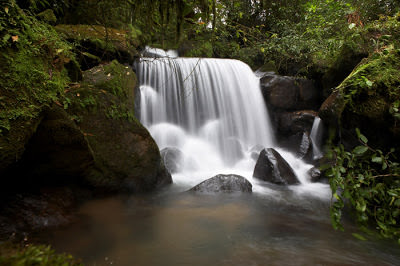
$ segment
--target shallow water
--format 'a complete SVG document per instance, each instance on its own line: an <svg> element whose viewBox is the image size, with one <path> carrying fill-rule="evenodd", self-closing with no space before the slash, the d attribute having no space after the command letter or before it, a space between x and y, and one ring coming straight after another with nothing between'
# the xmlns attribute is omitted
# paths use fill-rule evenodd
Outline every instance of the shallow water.
<svg viewBox="0 0 400 266"><path fill-rule="evenodd" d="M125 197L115 197L89 202L79 209L79 221L72 225L42 236L59 251L68 252L82 259L87 265L249 265L400 265L400 248L396 243L369 238L369 241L360 241L351 235L358 230L347 222L345 232L333 231L329 218L329 201L287 188L277 191L275 187L267 187L265 182L265 189L276 192L270 195L262 192L254 192L248 195L236 194L205 195L180 192L185 188L175 185L157 194Z"/></svg>

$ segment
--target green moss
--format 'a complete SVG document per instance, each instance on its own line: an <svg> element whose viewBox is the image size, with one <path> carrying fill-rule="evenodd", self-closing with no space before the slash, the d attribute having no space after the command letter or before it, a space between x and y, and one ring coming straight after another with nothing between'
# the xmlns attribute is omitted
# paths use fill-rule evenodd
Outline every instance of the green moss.
<svg viewBox="0 0 400 266"><path fill-rule="evenodd" d="M0 155L0 171L9 164L19 159L24 150L24 146L35 130L40 121L43 110L59 99L64 92L64 88L69 81L64 65L74 59L74 55L71 51L71 46L60 38L51 26L38 20L32 16L26 14L17 6L13 0L8 0L5 5L8 9L0 8L0 125L0 147L2 151Z"/></svg>
<svg viewBox="0 0 400 266"><path fill-rule="evenodd" d="M41 20L50 24L52 24L56 23L57 19L53 11L54 10L48 9L38 14L37 17Z"/></svg>
<svg viewBox="0 0 400 266"><path fill-rule="evenodd" d="M62 103L65 108L79 121L82 119L82 115L99 112L103 112L106 117L110 119L130 121L135 121L133 104L134 100L134 92L137 82L136 76L131 68L120 64L116 60L106 65L101 65L84 72L84 81L79 84L72 84L67 91Z"/></svg>
<svg viewBox="0 0 400 266"><path fill-rule="evenodd" d="M213 57L213 47L210 41L198 41L195 43L193 43L191 48L185 55L185 56L192 57L209 57L207 58Z"/></svg>
<svg viewBox="0 0 400 266"><path fill-rule="evenodd" d="M133 36L130 35L130 31L108 28L98 25L66 25L62 24L54 27L64 37L75 44L77 53L86 58L86 60L81 60L82 65L87 64L87 60L96 62L95 63L89 64L87 68L90 68L97 64L102 60L106 59L107 60L117 59L122 62L127 62L131 63L137 54L136 48L138 44L135 40Z"/></svg>
<svg viewBox="0 0 400 266"><path fill-rule="evenodd" d="M346 78L338 88L346 97L348 108L354 112L363 115L367 117L376 118L382 117L389 112L389 107L400 99L400 50L396 49L391 45L382 51L373 54L367 59L363 60L361 64Z"/></svg>
<svg viewBox="0 0 400 266"><path fill-rule="evenodd" d="M0 247L0 264L3 265L18 266L27 265L48 266L52 266L63 265L61 266L83 265L82 263L75 259L70 255L66 254L58 254L52 249L48 246L38 245L30 245L26 247L20 248L20 247L2 244Z"/></svg>
<svg viewBox="0 0 400 266"><path fill-rule="evenodd" d="M116 96L126 98L133 93L133 88L135 88L137 81L136 76L130 67L121 64L114 60L109 64L93 68L84 73L85 84L93 84L97 89L104 90Z"/></svg>

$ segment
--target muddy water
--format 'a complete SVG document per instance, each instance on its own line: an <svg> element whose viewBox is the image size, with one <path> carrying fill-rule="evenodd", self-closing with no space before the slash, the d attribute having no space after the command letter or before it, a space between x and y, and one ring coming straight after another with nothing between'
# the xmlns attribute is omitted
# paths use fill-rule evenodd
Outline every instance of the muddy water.
<svg viewBox="0 0 400 266"><path fill-rule="evenodd" d="M347 222L345 232L339 232L332 229L329 218L329 202L309 195L299 195L289 190L280 191L281 197L271 196L255 192L249 195L228 194L218 195L198 195L179 192L173 187L168 190L153 195L110 198L89 202L79 210L80 220L69 227L60 229L41 237L60 251L67 251L80 258L88 265L400 265L400 248L396 243L370 238L366 241L360 241L351 235L358 230Z"/></svg>

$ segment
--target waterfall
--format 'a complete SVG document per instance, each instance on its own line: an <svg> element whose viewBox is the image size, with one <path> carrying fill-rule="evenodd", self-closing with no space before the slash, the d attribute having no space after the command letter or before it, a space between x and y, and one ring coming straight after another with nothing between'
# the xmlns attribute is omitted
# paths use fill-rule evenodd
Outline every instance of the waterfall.
<svg viewBox="0 0 400 266"><path fill-rule="evenodd" d="M310 135L311 143L312 141L313 153L313 159L315 160L319 159L323 157L323 154L321 150L322 140L322 136L323 134L322 129L322 125L321 121L322 121L319 117L315 117Z"/></svg>
<svg viewBox="0 0 400 266"><path fill-rule="evenodd" d="M251 178L256 161L254 159L263 147L275 147L293 168L302 183L309 183L306 172L313 166L306 164L288 152L276 147L274 136L267 109L260 89L259 78L253 72L250 67L241 61L229 59L169 58L142 58L135 65L140 85L140 119L142 123L149 131L159 146L160 150L170 147L178 150L183 156L182 169L173 174L174 183L183 186L192 186L217 174L239 174L251 180L254 187L259 181Z"/></svg>

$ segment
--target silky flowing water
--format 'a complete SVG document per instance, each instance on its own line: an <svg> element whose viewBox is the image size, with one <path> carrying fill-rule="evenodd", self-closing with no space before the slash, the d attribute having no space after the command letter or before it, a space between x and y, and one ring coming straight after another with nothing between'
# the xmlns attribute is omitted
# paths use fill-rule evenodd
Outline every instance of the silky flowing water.
<svg viewBox="0 0 400 266"><path fill-rule="evenodd" d="M239 61L233 60L186 58L143 58L135 67L140 83L140 103L137 107L141 122L149 131L161 149L168 148L179 149L183 155L178 173L172 174L174 184L154 194L104 199L87 203L79 211L80 219L70 227L52 232L46 239L57 249L72 253L90 265L114 264L119 265L395 265L400 263L400 248L392 242L369 237L367 241L360 241L352 235L358 231L351 223L345 221L346 232L333 231L329 216L331 194L328 184L310 182L307 172L314 165L307 164L291 153L277 146L265 103L259 89L259 80L247 65ZM255 158L263 147L274 147L290 164L300 181L300 185L284 187L253 179L252 174L256 162ZM205 195L186 192L189 188L217 174L238 174L247 178L253 185L253 194L231 194ZM314 155L321 156L317 141L320 121L316 119L311 136L315 143Z"/></svg>

